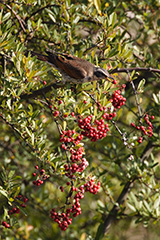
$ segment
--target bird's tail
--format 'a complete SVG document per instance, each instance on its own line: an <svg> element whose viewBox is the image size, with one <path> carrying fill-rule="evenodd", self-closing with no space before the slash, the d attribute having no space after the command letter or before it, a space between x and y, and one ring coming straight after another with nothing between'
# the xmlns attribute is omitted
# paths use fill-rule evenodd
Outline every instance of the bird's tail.
<svg viewBox="0 0 160 240"><path fill-rule="evenodd" d="M38 59L42 61L48 62L49 61L49 57L46 55L40 54L33 51L27 51L25 55L28 56L29 54L33 57L36 56L37 58Z"/></svg>

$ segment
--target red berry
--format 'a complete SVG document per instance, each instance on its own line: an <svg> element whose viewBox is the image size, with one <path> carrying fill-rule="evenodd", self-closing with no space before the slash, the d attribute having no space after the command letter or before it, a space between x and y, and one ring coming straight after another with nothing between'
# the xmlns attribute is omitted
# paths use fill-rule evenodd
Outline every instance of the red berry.
<svg viewBox="0 0 160 240"><path fill-rule="evenodd" d="M25 197L24 196L24 201L23 199L24 203L25 203L29 200Z"/></svg>
<svg viewBox="0 0 160 240"><path fill-rule="evenodd" d="M64 192L63 186L60 186L61 193L62 192Z"/></svg>
<svg viewBox="0 0 160 240"><path fill-rule="evenodd" d="M131 126L134 127L136 127L134 123L132 122L131 121Z"/></svg>
<svg viewBox="0 0 160 240"><path fill-rule="evenodd" d="M114 79L112 83L115 84L117 84L117 81Z"/></svg>
<svg viewBox="0 0 160 240"><path fill-rule="evenodd" d="M59 114L59 111L56 110L53 114L56 118Z"/></svg>
<svg viewBox="0 0 160 240"><path fill-rule="evenodd" d="M40 174L44 174L45 172L45 170L43 169L41 169Z"/></svg>
<svg viewBox="0 0 160 240"><path fill-rule="evenodd" d="M59 105L63 103L62 99L61 101L60 99L58 102Z"/></svg>

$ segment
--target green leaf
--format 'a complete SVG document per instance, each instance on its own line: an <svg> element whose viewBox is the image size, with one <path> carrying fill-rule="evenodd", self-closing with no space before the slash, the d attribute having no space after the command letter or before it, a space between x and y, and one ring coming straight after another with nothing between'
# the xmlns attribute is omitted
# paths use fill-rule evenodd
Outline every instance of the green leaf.
<svg viewBox="0 0 160 240"><path fill-rule="evenodd" d="M153 93L153 98L155 102L155 103L160 104L160 91L157 95Z"/></svg>
<svg viewBox="0 0 160 240"><path fill-rule="evenodd" d="M157 196L159 197L155 200L153 208L154 206L155 210L157 208L159 208L160 204L160 196Z"/></svg>
<svg viewBox="0 0 160 240"><path fill-rule="evenodd" d="M15 170L11 170L8 175L9 180L10 179L14 176L15 172Z"/></svg>
<svg viewBox="0 0 160 240"><path fill-rule="evenodd" d="M105 207L104 203L100 200L98 200L97 202L97 206L98 205L103 208Z"/></svg>
<svg viewBox="0 0 160 240"><path fill-rule="evenodd" d="M150 213L151 213L151 209L147 201L145 199L143 202L145 208L146 206L147 211Z"/></svg>
<svg viewBox="0 0 160 240"><path fill-rule="evenodd" d="M68 12L64 7L63 11L64 11L65 18L67 21L68 22L70 17Z"/></svg>
<svg viewBox="0 0 160 240"><path fill-rule="evenodd" d="M160 17L157 21L157 24L160 28Z"/></svg>
<svg viewBox="0 0 160 240"><path fill-rule="evenodd" d="M38 31L41 25L41 21L42 22L41 18L39 18L37 23L37 27Z"/></svg>
<svg viewBox="0 0 160 240"><path fill-rule="evenodd" d="M80 19L80 16L75 16L77 17L73 17L73 24L77 24Z"/></svg>
<svg viewBox="0 0 160 240"><path fill-rule="evenodd" d="M137 90L139 91L143 91L142 90L144 87L145 83L145 79L143 79L139 82Z"/></svg>
<svg viewBox="0 0 160 240"><path fill-rule="evenodd" d="M34 145L35 142L33 141L35 140L34 133L32 133L31 136L31 140L33 147Z"/></svg>
<svg viewBox="0 0 160 240"><path fill-rule="evenodd" d="M0 186L0 194L1 194L7 198L8 198L8 192L5 190Z"/></svg>
<svg viewBox="0 0 160 240"><path fill-rule="evenodd" d="M117 19L117 15L114 11L109 17L109 25L110 25L114 26L116 23Z"/></svg>
<svg viewBox="0 0 160 240"><path fill-rule="evenodd" d="M112 49L109 53L107 57L110 58L108 57L112 57L118 54L120 52L116 49L118 48L113 48L115 49Z"/></svg>
<svg viewBox="0 0 160 240"><path fill-rule="evenodd" d="M55 24L56 20L53 15L53 14L50 13L48 14L51 19Z"/></svg>
<svg viewBox="0 0 160 240"><path fill-rule="evenodd" d="M94 4L96 8L96 9L101 16L101 1L99 0L93 0Z"/></svg>
<svg viewBox="0 0 160 240"><path fill-rule="evenodd" d="M135 75L135 70L133 70L130 76L131 81L132 80L134 75Z"/></svg>
<svg viewBox="0 0 160 240"><path fill-rule="evenodd" d="M32 134L26 126L25 129L29 136L32 137Z"/></svg>
<svg viewBox="0 0 160 240"><path fill-rule="evenodd" d="M42 27L43 32L47 35L47 37L51 38L49 37L51 37L49 31L47 24L43 24Z"/></svg>
<svg viewBox="0 0 160 240"><path fill-rule="evenodd" d="M11 17L11 13L9 12L7 13L3 16L2 21L3 22L7 20Z"/></svg>
<svg viewBox="0 0 160 240"><path fill-rule="evenodd" d="M104 236L103 230L104 232L104 225L105 224L101 223L98 228L96 235L95 240L99 240L103 238L102 237Z"/></svg>
<svg viewBox="0 0 160 240"><path fill-rule="evenodd" d="M134 206L129 203L127 203L127 206L134 212L136 212L136 208Z"/></svg>

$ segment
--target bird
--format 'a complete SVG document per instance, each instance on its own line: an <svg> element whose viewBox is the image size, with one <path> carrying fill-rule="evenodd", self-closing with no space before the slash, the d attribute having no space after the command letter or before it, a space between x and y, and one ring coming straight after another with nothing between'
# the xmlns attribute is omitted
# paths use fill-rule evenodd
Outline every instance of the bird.
<svg viewBox="0 0 160 240"><path fill-rule="evenodd" d="M78 84L87 82L91 82L100 80L105 79L113 83L115 83L115 79L111 77L107 70L98 66L93 65L93 64L88 61L78 57L69 54L57 52L55 51L52 52L47 50L45 55L32 51L30 51L32 57L35 56L40 60L48 63L51 65L60 72L62 76L62 80L64 83L67 82Z"/></svg>

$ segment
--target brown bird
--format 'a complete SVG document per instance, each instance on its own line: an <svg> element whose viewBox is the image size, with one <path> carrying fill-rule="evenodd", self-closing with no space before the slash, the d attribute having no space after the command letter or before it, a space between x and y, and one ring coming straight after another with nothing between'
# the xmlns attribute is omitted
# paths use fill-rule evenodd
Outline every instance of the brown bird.
<svg viewBox="0 0 160 240"><path fill-rule="evenodd" d="M62 76L62 80L65 82L71 82L77 84L86 82L90 82L98 80L105 79L114 83L115 83L115 80L109 75L108 71L104 69L94 65L87 61L83 59L70 55L63 53L46 51L46 55L44 55L34 52L31 51L31 56L37 56L38 59L47 62L60 72Z"/></svg>

